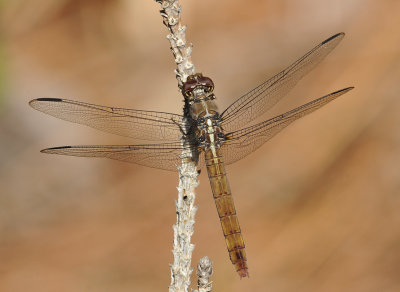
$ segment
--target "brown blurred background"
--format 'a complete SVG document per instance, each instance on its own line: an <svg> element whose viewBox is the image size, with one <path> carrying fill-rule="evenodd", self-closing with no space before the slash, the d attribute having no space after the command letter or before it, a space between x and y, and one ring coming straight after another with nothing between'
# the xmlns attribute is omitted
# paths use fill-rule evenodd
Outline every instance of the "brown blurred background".
<svg viewBox="0 0 400 292"><path fill-rule="evenodd" d="M326 0L182 1L184 23L188 25L187 38L194 43L193 60L199 70L214 79L220 108L224 108L238 97L281 70L324 39L340 31L347 33L343 42L278 105L267 116L272 116L338 89L353 85L356 89L318 111L292 125L252 155L227 168L247 248L251 279L239 279L229 260L206 174L201 174L197 200L199 207L195 228L193 266L206 254L214 261L214 291L400 291L400 81L400 2L395 0ZM0 291L166 291L170 278L168 263L172 263L172 225L175 221L175 207L177 174L107 160L49 156L39 153L40 149L51 146L86 144L127 144L136 142L52 118L29 108L28 100L39 97L63 97L103 105L181 113L182 102L173 71L175 67L159 12L160 6L153 1L103 0L1 0L0 71Z"/></svg>

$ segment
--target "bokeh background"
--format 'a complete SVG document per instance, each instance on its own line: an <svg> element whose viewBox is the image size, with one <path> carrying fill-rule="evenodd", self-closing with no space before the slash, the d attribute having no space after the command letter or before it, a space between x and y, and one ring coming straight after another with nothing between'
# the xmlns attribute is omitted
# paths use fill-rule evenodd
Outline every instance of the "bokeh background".
<svg viewBox="0 0 400 292"><path fill-rule="evenodd" d="M281 102L265 117L270 117L328 93L352 85L356 88L320 110L292 125L252 155L227 168L247 248L250 279L239 279L229 260L206 174L201 173L197 201L199 207L195 228L193 266L206 254L214 261L214 291L400 291L400 9L400 2L395 0L315 0L195 1L183 0L183 22L188 25L187 38L194 43L193 60L198 70L213 78L220 108L224 108L241 95L281 70L324 39L343 30L347 35L340 45ZM52 118L29 108L28 100L39 97L63 97L103 105L181 113L182 100L173 71L175 67L159 12L160 6L153 1L105 0L1 0L0 72L0 291L166 291L170 280L169 265L172 261L172 226L175 220L177 174L106 160L41 155L38 150L51 146L90 144L128 144L137 142Z"/></svg>

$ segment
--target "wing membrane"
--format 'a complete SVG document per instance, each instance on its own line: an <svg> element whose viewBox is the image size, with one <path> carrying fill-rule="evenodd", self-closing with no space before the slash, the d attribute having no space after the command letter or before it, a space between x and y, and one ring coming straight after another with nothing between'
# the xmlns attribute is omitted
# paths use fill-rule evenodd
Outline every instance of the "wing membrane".
<svg viewBox="0 0 400 292"><path fill-rule="evenodd" d="M31 101L29 104L35 109L63 120L85 125L101 131L142 140L171 141L179 140L182 134L178 125L181 125L182 116L177 114L129 109L117 108L90 104L71 100L54 98L40 98Z"/></svg>
<svg viewBox="0 0 400 292"><path fill-rule="evenodd" d="M269 79L238 99L233 103L221 114L223 122L222 126L225 131L232 131L237 130L241 126L253 120L271 108L287 94L297 83L300 79L308 73L332 51L344 37L344 33L339 33L326 40L314 48L305 55L290 66L273 77Z"/></svg>
<svg viewBox="0 0 400 292"><path fill-rule="evenodd" d="M69 146L57 147L45 149L41 151L42 153L84 157L96 157L107 158L137 164L148 167L172 171L176 171L178 166L181 164L181 160L180 156L182 152L182 148L181 143L163 143L165 144L131 145L107 145ZM193 147L193 151L197 151L197 149Z"/></svg>
<svg viewBox="0 0 400 292"><path fill-rule="evenodd" d="M320 108L331 101L353 89L353 87L349 87L332 93L312 101L299 107L273 118L249 127L226 134L227 139L226 143L222 146L222 150L224 157L225 164L231 164L245 157L254 151L294 121Z"/></svg>

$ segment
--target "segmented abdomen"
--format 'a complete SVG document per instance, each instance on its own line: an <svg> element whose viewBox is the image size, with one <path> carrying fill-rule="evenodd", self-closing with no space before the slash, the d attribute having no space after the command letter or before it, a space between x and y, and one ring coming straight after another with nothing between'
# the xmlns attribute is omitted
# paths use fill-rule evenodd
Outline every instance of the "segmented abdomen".
<svg viewBox="0 0 400 292"><path fill-rule="evenodd" d="M235 208L232 195L226 174L222 155L220 149L217 147L211 147L205 151L205 160L209 178L213 195L217 209L226 242L227 247L231 261L234 266L241 277L249 276L246 261L245 246Z"/></svg>

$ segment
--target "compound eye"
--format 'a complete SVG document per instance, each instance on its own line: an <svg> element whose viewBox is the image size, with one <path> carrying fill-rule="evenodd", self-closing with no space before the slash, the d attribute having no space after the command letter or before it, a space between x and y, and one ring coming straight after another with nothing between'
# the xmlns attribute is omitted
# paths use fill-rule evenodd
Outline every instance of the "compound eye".
<svg viewBox="0 0 400 292"><path fill-rule="evenodd" d="M188 79L188 81L183 84L182 91L184 96L189 97L193 97L193 91L195 88L197 83L196 81L192 79Z"/></svg>
<svg viewBox="0 0 400 292"><path fill-rule="evenodd" d="M194 94L193 96L193 91L189 89L185 90L182 90L184 96L188 98L193 98Z"/></svg>
<svg viewBox="0 0 400 292"><path fill-rule="evenodd" d="M202 83L206 88L206 92L212 92L214 88L214 84L212 80L211 79L207 77L203 77L201 81Z"/></svg>

